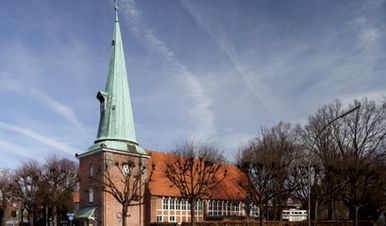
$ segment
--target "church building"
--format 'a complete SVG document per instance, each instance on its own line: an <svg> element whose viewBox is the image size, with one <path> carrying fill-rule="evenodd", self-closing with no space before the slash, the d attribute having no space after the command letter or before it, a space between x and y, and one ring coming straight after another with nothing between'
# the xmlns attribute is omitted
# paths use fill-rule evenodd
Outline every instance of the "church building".
<svg viewBox="0 0 386 226"><path fill-rule="evenodd" d="M100 103L100 121L96 139L93 144L83 153L76 156L79 160L79 175L80 179L79 198L79 211L77 218L83 222L83 225L94 225L113 226L117 225L117 220L122 221L125 216L122 215L122 205L110 194L103 190L102 185L106 179L103 175L106 169L110 171L111 176L111 180L119 182L119 172L114 171L110 165L125 163L129 160L133 162L145 162L149 157L138 144L136 138L126 69L124 52L118 16L118 8L116 4L115 9L115 19L108 74L105 90L97 92L97 98ZM143 225L144 220L143 205L137 205L129 208L127 216L127 225L138 226Z"/></svg>
<svg viewBox="0 0 386 226"><path fill-rule="evenodd" d="M187 201L181 198L177 189L171 187L170 183L163 173L162 167L171 154L162 153L153 151L146 151L140 147L136 139L125 60L124 51L118 16L118 7L115 5L115 20L107 80L105 90L97 92L97 98L100 103L100 120L96 140L85 152L75 156L79 159L79 191L76 196L76 204L79 209L76 214L76 218L84 226L113 226L120 225L126 220L126 225L135 226L148 225L152 222L183 222L190 221L190 206ZM198 201L196 208L196 221L221 220L238 220L246 218L246 205L247 193L238 180L247 180L245 174L235 166L229 165L225 166L228 172L227 177L216 187L210 193L207 199ZM132 173L126 164L128 162L139 163L139 167L155 165L154 172L148 187L139 189L139 195L133 206L129 206L127 214L124 214L122 203L118 202L116 197L105 190L106 181L119 184L126 173ZM147 167L143 174L140 174L140 182L146 181L151 167ZM253 206L249 217L258 217L258 209Z"/></svg>

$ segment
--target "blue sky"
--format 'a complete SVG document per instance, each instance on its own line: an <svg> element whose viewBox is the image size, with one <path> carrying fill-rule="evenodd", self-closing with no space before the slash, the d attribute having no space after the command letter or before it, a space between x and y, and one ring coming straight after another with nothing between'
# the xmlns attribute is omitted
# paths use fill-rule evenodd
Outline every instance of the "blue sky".
<svg viewBox="0 0 386 226"><path fill-rule="evenodd" d="M386 0L354 1L311 1L257 0L253 1L213 0L178 1L172 0L121 0L119 10L138 142L144 148L159 151L171 151L176 144L192 138L213 142L231 159L235 152L258 132L261 127L270 127L281 120L304 124L309 116L321 106L339 98L346 104L365 96L378 101L385 95L386 81ZM3 107L0 112L0 167L14 167L29 158L42 160L51 153L73 159L74 153L81 153L92 144L95 138L99 119L99 104L95 97L97 92L105 87L114 16L112 0L63 0L1 0L0 8L0 102Z"/></svg>

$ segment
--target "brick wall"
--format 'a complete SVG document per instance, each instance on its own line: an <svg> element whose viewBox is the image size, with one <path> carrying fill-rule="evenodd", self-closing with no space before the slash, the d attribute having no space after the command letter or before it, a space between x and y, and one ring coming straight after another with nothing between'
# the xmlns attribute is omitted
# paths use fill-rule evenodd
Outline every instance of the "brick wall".
<svg viewBox="0 0 386 226"><path fill-rule="evenodd" d="M94 154L82 157L79 163L80 189L80 207L93 206L97 207L96 212L97 224L105 226L117 226L122 220L117 218L117 214L122 212L122 207L111 194L102 191L101 186L102 177L101 173L105 164L109 165L110 174L112 179L115 184L119 184L119 181L123 178L118 168L113 165L117 162L120 163L129 159L136 162L140 159L136 156L105 151L101 151ZM129 208L127 220L127 225L136 226L140 226L144 225L144 209L143 205L130 206ZM88 195L91 188L94 192L94 201L90 204ZM94 176L90 175L91 171L93 171ZM90 167L94 169L90 170Z"/></svg>

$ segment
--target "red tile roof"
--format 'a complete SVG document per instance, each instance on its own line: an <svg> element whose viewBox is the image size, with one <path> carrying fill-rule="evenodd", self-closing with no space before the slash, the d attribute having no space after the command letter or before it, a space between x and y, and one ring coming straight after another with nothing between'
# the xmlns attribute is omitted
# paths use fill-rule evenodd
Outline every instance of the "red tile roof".
<svg viewBox="0 0 386 226"><path fill-rule="evenodd" d="M233 165L224 164L223 166L226 168L227 172L225 179L223 180L212 190L209 193L208 199L225 200L243 200L246 198L247 194L245 190L241 185L246 183L247 179L245 174L237 167ZM148 161L148 166L150 166L154 163L155 167L151 181L149 185L149 189L151 194L157 196L172 196L177 197L181 195L178 190L174 185L173 187L171 183L168 179L165 174L165 169L167 160L171 158L173 154L151 151L146 151L152 156ZM149 167L149 172L150 174L151 167Z"/></svg>

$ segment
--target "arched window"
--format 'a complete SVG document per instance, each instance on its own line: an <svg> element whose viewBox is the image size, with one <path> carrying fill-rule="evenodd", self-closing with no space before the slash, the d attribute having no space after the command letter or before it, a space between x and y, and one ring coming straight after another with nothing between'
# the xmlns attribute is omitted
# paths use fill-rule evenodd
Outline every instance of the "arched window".
<svg viewBox="0 0 386 226"><path fill-rule="evenodd" d="M131 174L131 169L128 163L124 163L122 166L122 169L124 176L127 176Z"/></svg>
<svg viewBox="0 0 386 226"><path fill-rule="evenodd" d="M93 203L94 201L94 192L93 188L90 188L88 192L88 195L89 203Z"/></svg>
<svg viewBox="0 0 386 226"><path fill-rule="evenodd" d="M93 177L94 175L94 169L92 164L90 164L89 169L89 173L90 177Z"/></svg>

